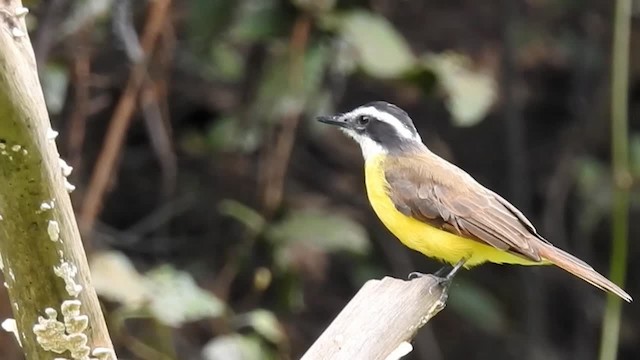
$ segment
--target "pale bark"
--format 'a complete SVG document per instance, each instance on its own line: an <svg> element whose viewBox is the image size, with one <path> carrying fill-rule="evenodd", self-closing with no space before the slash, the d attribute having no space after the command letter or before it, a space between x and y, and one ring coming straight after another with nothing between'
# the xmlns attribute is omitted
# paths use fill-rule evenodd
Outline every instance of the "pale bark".
<svg viewBox="0 0 640 360"><path fill-rule="evenodd" d="M405 281L388 277L378 280L371 280L366 283L304 355L301 360L318 360L323 359L342 360L367 359L394 360L411 350L410 343L418 330L446 306L447 292L434 277L428 275L409 281Z"/></svg>
<svg viewBox="0 0 640 360"><path fill-rule="evenodd" d="M27 359L34 360L62 357L77 359L90 359L84 354L98 350L93 357L104 359L113 358L112 345L96 294L91 284L87 262L74 215L60 161L39 81L32 47L26 32L21 0L0 0L0 145L0 259L20 339ZM67 323L63 331L41 331L39 340L34 332L41 316L47 320L46 309L49 316L53 315L52 309L57 312L57 320L63 322L66 313ZM76 351L72 354L68 351L58 354L46 349L60 350L69 347ZM47 324L54 325L53 319L40 326L42 330Z"/></svg>

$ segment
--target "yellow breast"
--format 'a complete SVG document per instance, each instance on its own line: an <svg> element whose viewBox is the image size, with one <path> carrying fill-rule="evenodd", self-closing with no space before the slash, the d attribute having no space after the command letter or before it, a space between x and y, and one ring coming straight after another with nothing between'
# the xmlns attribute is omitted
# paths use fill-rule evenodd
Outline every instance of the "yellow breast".
<svg viewBox="0 0 640 360"><path fill-rule="evenodd" d="M407 216L398 211L388 195L388 188L383 171L384 156L378 156L367 159L365 166L365 178L368 198L376 214L387 228L406 246L427 256L439 259L445 262L454 264L463 258L468 258L465 267L469 267L486 262L532 265L536 263L470 239L455 235Z"/></svg>

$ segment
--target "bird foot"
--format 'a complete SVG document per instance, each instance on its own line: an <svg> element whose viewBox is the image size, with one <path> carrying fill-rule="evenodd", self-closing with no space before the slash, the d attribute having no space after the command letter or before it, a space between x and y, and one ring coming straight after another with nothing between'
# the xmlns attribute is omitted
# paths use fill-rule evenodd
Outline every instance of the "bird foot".
<svg viewBox="0 0 640 360"><path fill-rule="evenodd" d="M451 276L451 273L447 274L448 267L443 267L437 271L432 274L423 273L419 272L412 272L408 275L408 279L411 280L424 277L426 276L434 278L438 284L444 287L448 288L451 283L454 276Z"/></svg>
<svg viewBox="0 0 640 360"><path fill-rule="evenodd" d="M426 274L418 272L412 272L408 275L408 279L411 280L422 277L426 276L430 276L435 278L441 286L448 287L457 273L462 267L466 261L466 259L462 259L452 267L448 266L444 266L432 274Z"/></svg>
<svg viewBox="0 0 640 360"><path fill-rule="evenodd" d="M427 274L419 272L411 272L408 276L408 280L412 280L418 278L426 276L432 276L436 277L441 278L445 277L448 272L449 274L451 267L449 266L444 266L432 274Z"/></svg>

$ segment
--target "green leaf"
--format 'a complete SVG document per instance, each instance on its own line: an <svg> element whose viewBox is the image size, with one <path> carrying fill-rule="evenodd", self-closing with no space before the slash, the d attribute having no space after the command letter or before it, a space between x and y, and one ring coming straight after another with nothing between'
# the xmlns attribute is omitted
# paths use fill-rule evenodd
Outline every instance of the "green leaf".
<svg viewBox="0 0 640 360"><path fill-rule="evenodd" d="M262 360L274 358L269 354L269 350L264 348L261 343L259 338L250 336L245 336L237 334L219 336L208 342L202 350L202 357L206 360Z"/></svg>
<svg viewBox="0 0 640 360"><path fill-rule="evenodd" d="M146 286L144 278L135 268L127 256L117 251L105 251L92 254L90 261L90 267L93 286L98 294L112 301L119 302L130 308L137 308L142 307L145 302L149 300L150 295Z"/></svg>
<svg viewBox="0 0 640 360"><path fill-rule="evenodd" d="M286 337L283 328L281 324L273 313L267 310L262 309L258 309L244 314L238 315L234 321L239 326L249 326L255 330L256 332L269 341L275 344L282 343Z"/></svg>
<svg viewBox="0 0 640 360"><path fill-rule="evenodd" d="M300 60L302 67L300 74L293 67L290 54L286 51L279 52L275 49L265 70L257 92L257 98L252 107L251 111L252 123L263 123L271 124L278 123L284 116L301 113L306 107L307 103L315 99L316 94L320 91L325 70L329 57L329 53L326 46L319 44L310 47Z"/></svg>
<svg viewBox="0 0 640 360"><path fill-rule="evenodd" d="M240 123L239 119L233 116L227 116L217 119L209 129L207 139L208 143L214 151L232 152L237 151L245 153L251 152L258 148L262 141L260 129L256 126L244 126Z"/></svg>
<svg viewBox="0 0 640 360"><path fill-rule="evenodd" d="M251 111L252 123L273 123L281 118L283 111L281 110L283 101L288 97L290 83L289 80L289 57L285 51L277 51L277 49L272 51L269 61L266 65L257 90L256 98L252 105Z"/></svg>
<svg viewBox="0 0 640 360"><path fill-rule="evenodd" d="M189 19L186 22L189 37L188 38L190 45L196 54L205 55L209 53L211 47L221 35L232 23L237 6L241 3L241 1L231 0L191 0L189 3L190 8L188 12Z"/></svg>
<svg viewBox="0 0 640 360"><path fill-rule="evenodd" d="M68 71L65 67L51 64L53 65L46 65L42 81L43 92L48 110L52 114L59 114L62 110L66 101L68 84L69 80L68 75Z"/></svg>
<svg viewBox="0 0 640 360"><path fill-rule="evenodd" d="M177 270L169 265L164 265L147 273L147 286L153 295L150 305L150 309L156 319L169 326L179 326L184 323L223 315L226 310L225 304L212 294L198 287L194 280L188 273Z"/></svg>
<svg viewBox="0 0 640 360"><path fill-rule="evenodd" d="M507 317L503 310L503 307L491 293L482 288L471 283L458 280L451 288L447 306L454 310L461 316L480 329L495 335L503 334L507 329Z"/></svg>
<svg viewBox="0 0 640 360"><path fill-rule="evenodd" d="M285 31L288 26L288 22L285 16L286 12L280 7L280 2L275 0L246 0L241 2L238 15L237 20L230 30L230 38L241 43L253 43L267 40Z"/></svg>
<svg viewBox="0 0 640 360"><path fill-rule="evenodd" d="M433 96L433 94L437 89L438 83L437 74L431 69L425 66L414 67L409 73L407 73L404 77L405 80L416 86L421 90L424 95L429 96Z"/></svg>
<svg viewBox="0 0 640 360"><path fill-rule="evenodd" d="M230 117L222 117L215 120L208 131L207 142L214 150L223 151L232 151L238 147L239 141L235 136L237 132L237 127L236 125L237 119L229 116Z"/></svg>
<svg viewBox="0 0 640 360"><path fill-rule="evenodd" d="M231 217L244 224L247 228L251 229L255 233L260 233L263 229L265 225L265 220L260 213L249 207L235 200L226 199L220 202L218 206L219 211L224 215Z"/></svg>
<svg viewBox="0 0 640 360"><path fill-rule="evenodd" d="M292 3L297 7L308 13L319 14L326 13L330 11L335 7L337 0L291 0Z"/></svg>
<svg viewBox="0 0 640 360"><path fill-rule="evenodd" d="M411 69L416 64L416 59L403 36L383 17L364 10L356 10L348 13L340 18L339 30L343 38L354 47L358 62L364 71L373 76L381 78L397 78Z"/></svg>
<svg viewBox="0 0 640 360"><path fill-rule="evenodd" d="M430 54L423 57L422 62L435 73L439 84L446 94L446 105L451 114L455 125L460 126L473 126L483 120L498 98L498 84L491 70L474 67L470 58L462 54L447 52L440 54Z"/></svg>
<svg viewBox="0 0 640 360"><path fill-rule="evenodd" d="M304 55L302 61L303 61L302 76L298 81L289 82L286 93L280 100L280 105L277 110L277 116L280 117L290 114L300 113L306 110L309 102L316 99L316 96L319 96L325 71L328 55L327 47L322 45L317 45L309 48ZM292 74L290 71L287 75L290 80Z"/></svg>
<svg viewBox="0 0 640 360"><path fill-rule="evenodd" d="M127 257L117 252L105 252L96 254L92 257L90 267L96 292L102 296L121 303L133 313L139 313L135 310L148 309L153 317L165 325L174 326L179 326L184 323L223 315L226 311L226 305L219 299L212 294L198 287L190 274L177 270L169 265L164 265L154 269L143 275L137 272Z"/></svg>
<svg viewBox="0 0 640 360"><path fill-rule="evenodd" d="M199 156L208 155L211 150L205 133L198 129L186 129L183 134L179 137L178 141L180 150L190 155L195 156Z"/></svg>
<svg viewBox="0 0 640 360"><path fill-rule="evenodd" d="M288 245L299 243L305 243L329 252L344 251L360 255L366 254L370 249L370 242L366 231L363 226L343 215L326 213L315 210L305 210L292 213L279 223L275 224L267 233L267 237L273 242Z"/></svg>
<svg viewBox="0 0 640 360"><path fill-rule="evenodd" d="M213 77L221 81L234 82L241 80L243 75L244 67L244 56L235 48L229 44L224 42L218 42L211 48L210 59L211 64L207 68L213 73Z"/></svg>
<svg viewBox="0 0 640 360"><path fill-rule="evenodd" d="M326 66L329 60L329 48L323 44L316 44L318 45L311 46L304 55L304 78L301 82L305 96L305 102L314 97L320 91L325 73Z"/></svg>

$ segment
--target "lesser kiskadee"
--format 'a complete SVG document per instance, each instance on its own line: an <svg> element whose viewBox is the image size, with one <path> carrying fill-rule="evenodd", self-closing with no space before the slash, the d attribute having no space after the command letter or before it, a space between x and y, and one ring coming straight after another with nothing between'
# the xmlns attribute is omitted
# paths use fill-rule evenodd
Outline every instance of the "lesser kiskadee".
<svg viewBox="0 0 640 360"><path fill-rule="evenodd" d="M318 117L318 121L337 126L360 145L365 161L365 181L368 198L374 211L382 222L404 245L427 256L439 259L455 266L447 277L449 281L460 267L470 268L486 262L527 265L555 265L603 290L609 291L629 302L633 298L622 289L594 270L591 266L568 253L554 246L538 234L531 222L514 206L497 194L480 184L466 172L433 153L424 145L411 119L405 111L390 103L379 101L364 105L344 114Z"/></svg>

